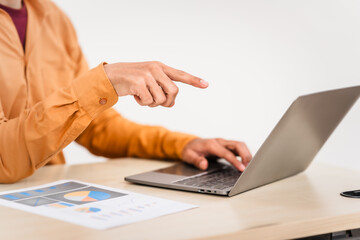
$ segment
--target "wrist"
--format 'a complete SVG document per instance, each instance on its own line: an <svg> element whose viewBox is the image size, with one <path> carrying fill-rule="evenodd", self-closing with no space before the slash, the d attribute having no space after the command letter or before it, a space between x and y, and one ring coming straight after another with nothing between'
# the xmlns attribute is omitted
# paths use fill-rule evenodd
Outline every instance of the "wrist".
<svg viewBox="0 0 360 240"><path fill-rule="evenodd" d="M186 153L193 144L195 142L199 141L201 138L197 136L193 136L189 135L191 136L183 142L182 148L179 149L181 149L180 152L179 156L181 160L182 159L183 159L186 154Z"/></svg>
<svg viewBox="0 0 360 240"><path fill-rule="evenodd" d="M113 64L110 64L104 63L103 66L104 71L113 87L119 97L119 94L116 87L115 82L115 76Z"/></svg>
<svg viewBox="0 0 360 240"><path fill-rule="evenodd" d="M111 65L112 64L104 63L103 67L106 74L111 83L112 83L113 75L113 73Z"/></svg>

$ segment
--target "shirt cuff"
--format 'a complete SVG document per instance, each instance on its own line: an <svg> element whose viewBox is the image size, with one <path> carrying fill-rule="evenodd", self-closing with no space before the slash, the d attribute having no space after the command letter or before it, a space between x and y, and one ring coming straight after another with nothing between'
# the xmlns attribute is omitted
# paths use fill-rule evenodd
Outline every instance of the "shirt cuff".
<svg viewBox="0 0 360 240"><path fill-rule="evenodd" d="M166 148L168 157L178 159L182 159L182 153L186 145L191 141L200 137L184 133L176 132L172 132L171 137L167 137L166 141L167 143L167 147L164 148ZM174 146L173 151L171 151L168 147L172 145L173 146Z"/></svg>
<svg viewBox="0 0 360 240"><path fill-rule="evenodd" d="M107 76L103 67L105 63L101 63L96 67L87 72L74 80L72 84L75 94L76 95L81 108L91 116L91 118L95 118L98 114L111 107L118 101L118 97L114 88Z"/></svg>

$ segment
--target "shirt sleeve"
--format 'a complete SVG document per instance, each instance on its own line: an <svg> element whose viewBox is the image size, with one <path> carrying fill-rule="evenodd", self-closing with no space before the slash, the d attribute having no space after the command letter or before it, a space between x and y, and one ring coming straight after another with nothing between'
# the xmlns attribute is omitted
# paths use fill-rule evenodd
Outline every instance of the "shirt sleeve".
<svg viewBox="0 0 360 240"><path fill-rule="evenodd" d="M103 64L100 65L89 71L87 71L75 79L69 86L59 89L32 107L23 111L18 117L11 119L7 119L4 115L0 101L0 183L9 183L17 181L30 175L37 169L46 164L51 158L79 136L98 115L108 109L117 102L118 97L103 68Z"/></svg>
<svg viewBox="0 0 360 240"><path fill-rule="evenodd" d="M81 134L77 140L77 142L86 147L91 152L96 155L104 156L109 158L130 157L166 159L180 159L182 151L186 144L197 137L189 134L169 131L164 127L143 125L135 123L125 118L113 109L109 109L94 119L87 129Z"/></svg>

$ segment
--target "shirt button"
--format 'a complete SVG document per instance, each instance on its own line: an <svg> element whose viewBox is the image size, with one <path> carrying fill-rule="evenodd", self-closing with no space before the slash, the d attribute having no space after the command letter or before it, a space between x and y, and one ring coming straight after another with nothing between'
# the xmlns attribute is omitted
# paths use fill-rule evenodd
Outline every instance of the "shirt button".
<svg viewBox="0 0 360 240"><path fill-rule="evenodd" d="M105 98L100 98L99 102L101 105L105 105L107 103L107 99Z"/></svg>

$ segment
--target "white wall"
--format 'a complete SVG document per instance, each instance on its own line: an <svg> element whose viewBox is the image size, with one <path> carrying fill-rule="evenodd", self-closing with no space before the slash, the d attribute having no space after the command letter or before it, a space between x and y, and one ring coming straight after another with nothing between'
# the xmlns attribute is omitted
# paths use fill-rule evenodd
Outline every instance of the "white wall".
<svg viewBox="0 0 360 240"><path fill-rule="evenodd" d="M297 96L312 92L360 84L360 1L299 0L295 1L281 0L212 1L206 0L158 0L154 1L142 0L129 0L125 1L113 0L54 0L68 14L76 27L81 45L90 65L94 67L102 61L115 62L158 60L203 78L210 82L209 89L202 90L179 84L180 90L176 104L172 109L140 107L131 97L121 98L114 108L127 117L142 123L163 125L171 129L197 134L204 137L221 137L246 141L251 151L255 153L289 105ZM360 169L360 102L358 102L336 130L317 156L316 160L347 167ZM72 144L65 151L69 164L97 161L102 159L93 156L76 144Z"/></svg>

